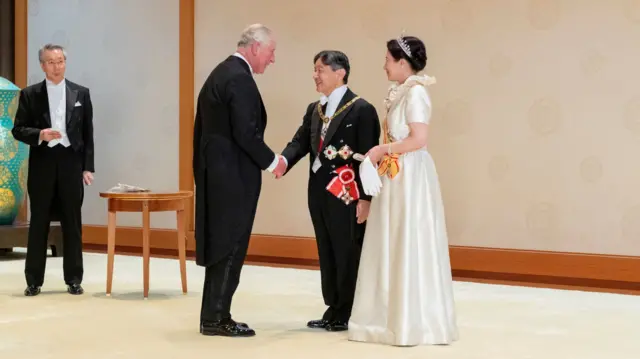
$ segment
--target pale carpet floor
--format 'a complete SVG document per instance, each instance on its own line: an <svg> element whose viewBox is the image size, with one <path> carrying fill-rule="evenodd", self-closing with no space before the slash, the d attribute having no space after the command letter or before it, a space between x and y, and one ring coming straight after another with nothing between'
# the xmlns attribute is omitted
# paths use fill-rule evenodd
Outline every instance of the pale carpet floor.
<svg viewBox="0 0 640 359"><path fill-rule="evenodd" d="M373 359L377 358L500 359L619 359L640 359L640 298L631 296L455 282L455 290L461 339L453 345L404 348L349 342L345 333L332 333L304 328L306 321L318 317L324 310L320 292L319 273L315 271L246 266L232 309L236 320L245 321L257 331L257 336L250 338L205 337L199 334L198 327L203 275L203 269L189 261L189 295L182 295L177 260L151 258L151 293L148 301L142 300L142 270L140 257L116 256L113 297L105 297L106 255L85 254L85 295L76 297L66 294L62 276L62 259L49 258L45 285L40 297L24 298L23 253L14 253L7 257L0 257L0 359L38 358L92 359L107 358L155 359L168 358L297 358L303 359L328 358Z"/></svg>

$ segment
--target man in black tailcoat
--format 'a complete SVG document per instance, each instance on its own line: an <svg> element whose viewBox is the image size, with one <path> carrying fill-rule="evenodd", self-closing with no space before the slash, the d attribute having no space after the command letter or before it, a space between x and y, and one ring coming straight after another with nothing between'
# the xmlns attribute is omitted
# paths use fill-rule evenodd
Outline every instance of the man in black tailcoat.
<svg viewBox="0 0 640 359"><path fill-rule="evenodd" d="M27 187L31 211L25 267L27 287L23 293L27 296L35 296L40 293L45 275L48 235L51 221L60 218L63 237L63 271L68 293L79 296L85 292L81 285L84 273L82 251L82 216L81 209L84 197L84 186L92 184L94 169L93 108L89 89L65 78L67 54L63 46L48 43L38 51L40 65L46 77L44 81L27 87L21 91L18 108L12 132L15 139L30 146Z"/></svg>
<svg viewBox="0 0 640 359"><path fill-rule="evenodd" d="M351 91L347 86L350 70L348 57L340 51L322 51L314 57L314 79L317 91L323 94L321 100L312 103L308 106L301 125L291 141L281 153L286 160L288 172L302 157L310 155L310 163L308 189L308 204L316 238L320 263L322 292L327 309L321 319L308 321L307 326L313 328L321 328L331 331L347 331L353 302L362 243L371 197L366 195L359 180L359 163L354 155L363 155L379 143L380 127L378 116L374 106Z"/></svg>
<svg viewBox="0 0 640 359"><path fill-rule="evenodd" d="M276 42L271 30L261 24L254 24L244 30L235 53L227 58L214 69L205 82L199 94L194 129L193 165L196 188L196 226L195 231L197 264L206 268L201 313L200 330L203 335L252 336L256 334L247 324L233 321L230 311L232 299L238 285L241 271L247 251L261 188L263 170L267 170L278 176L284 172L285 166L283 159L272 151L264 142L264 135L267 123L267 114L253 75L263 73L267 66L275 61Z"/></svg>

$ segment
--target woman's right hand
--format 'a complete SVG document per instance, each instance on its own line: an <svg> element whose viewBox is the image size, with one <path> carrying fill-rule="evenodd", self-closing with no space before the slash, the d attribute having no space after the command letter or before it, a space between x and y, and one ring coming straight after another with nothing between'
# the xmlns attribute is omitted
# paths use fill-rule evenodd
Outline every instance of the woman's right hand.
<svg viewBox="0 0 640 359"><path fill-rule="evenodd" d="M388 145L377 145L369 150L365 156L365 157L369 157L371 162L375 164L378 164L381 160L386 152L386 146Z"/></svg>

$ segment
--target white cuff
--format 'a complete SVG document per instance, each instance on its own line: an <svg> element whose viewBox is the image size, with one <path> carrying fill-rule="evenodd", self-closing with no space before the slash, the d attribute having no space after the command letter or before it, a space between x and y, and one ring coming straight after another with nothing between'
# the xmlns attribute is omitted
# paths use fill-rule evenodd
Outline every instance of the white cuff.
<svg viewBox="0 0 640 359"><path fill-rule="evenodd" d="M273 161L269 167L268 166L267 171L272 172L276 167L279 161L279 155L275 155L275 157Z"/></svg>

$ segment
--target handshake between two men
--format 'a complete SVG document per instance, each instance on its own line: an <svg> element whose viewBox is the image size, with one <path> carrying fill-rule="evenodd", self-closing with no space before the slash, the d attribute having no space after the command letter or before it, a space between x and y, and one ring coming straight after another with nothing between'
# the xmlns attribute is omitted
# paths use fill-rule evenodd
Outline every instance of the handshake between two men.
<svg viewBox="0 0 640 359"><path fill-rule="evenodd" d="M284 176L288 166L287 161L284 157L284 156L277 154L279 155L275 155L278 157L278 162L275 168L272 173L274 174L276 179L278 179Z"/></svg>
<svg viewBox="0 0 640 359"><path fill-rule="evenodd" d="M379 194L382 187L382 184L379 177L379 172L377 166L372 163L378 163L382 157L380 153L381 146L375 146L371 151L364 155L358 154L357 153L353 154L353 158L358 161L362 162L359 166L360 181L362 182L362 186L365 194L375 196ZM281 155L276 155L278 158L278 162L273 171L275 178L278 179L282 177L286 173L288 165L286 158Z"/></svg>
<svg viewBox="0 0 640 359"><path fill-rule="evenodd" d="M338 168L334 165L329 166L334 177L327 185L321 187L326 190L341 200L344 204L348 205L352 202L357 203L356 208L357 223L364 223L368 217L370 198L379 194L382 186L377 168L372 162L378 162L376 151L379 146L376 146L364 155L357 153L351 153L350 156L354 163L361 163L358 165L341 166ZM277 164L271 171L274 175L276 179L280 179L287 172L288 166L288 162L285 156L277 154ZM313 173L317 171L321 162L317 157L311 168ZM347 157L344 150L342 152L343 157ZM331 153L331 150L323 152ZM354 171L356 167L358 171Z"/></svg>
<svg viewBox="0 0 640 359"><path fill-rule="evenodd" d="M381 156L374 150L378 150L378 147L372 149L371 154L368 153L364 155L356 153L352 155L355 160L363 162L360 166L360 176L365 183L364 186L365 193L371 195L378 195L381 185L376 168L372 163L379 163ZM279 154L277 155L278 163L272 172L277 180L280 178L286 173L288 166L286 158Z"/></svg>

